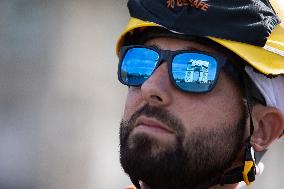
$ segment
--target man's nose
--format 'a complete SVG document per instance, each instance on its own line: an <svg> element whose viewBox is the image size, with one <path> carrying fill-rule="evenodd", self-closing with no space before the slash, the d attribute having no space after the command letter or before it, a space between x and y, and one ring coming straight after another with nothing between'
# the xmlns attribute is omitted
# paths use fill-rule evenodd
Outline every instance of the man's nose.
<svg viewBox="0 0 284 189"><path fill-rule="evenodd" d="M170 78L168 72L167 64L165 62L157 68L151 76L151 77L146 80L142 85L141 88L141 92L144 99L146 101L151 105L160 106L166 106L170 104L172 100L173 85L171 83Z"/></svg>

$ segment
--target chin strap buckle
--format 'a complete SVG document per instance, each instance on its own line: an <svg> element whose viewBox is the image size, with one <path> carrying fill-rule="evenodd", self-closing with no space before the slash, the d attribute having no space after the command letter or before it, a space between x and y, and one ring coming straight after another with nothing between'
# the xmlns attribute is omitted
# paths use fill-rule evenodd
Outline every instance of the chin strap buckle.
<svg viewBox="0 0 284 189"><path fill-rule="evenodd" d="M254 156L254 151L251 145L250 144L249 139L246 143L245 154L245 163L243 169L242 176L243 174L243 179L246 184L246 185L250 185L255 179L256 170Z"/></svg>
<svg viewBox="0 0 284 189"><path fill-rule="evenodd" d="M251 169L255 167L254 164L255 163L251 160L249 161L245 161L244 169L242 173L243 175L244 183L245 181L246 185L250 185L251 183L249 179L249 176L248 176L251 170Z"/></svg>

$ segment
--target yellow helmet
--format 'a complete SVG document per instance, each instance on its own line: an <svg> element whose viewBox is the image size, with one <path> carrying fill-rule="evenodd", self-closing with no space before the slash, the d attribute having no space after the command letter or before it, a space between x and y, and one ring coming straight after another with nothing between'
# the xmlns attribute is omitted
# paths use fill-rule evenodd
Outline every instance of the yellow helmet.
<svg viewBox="0 0 284 189"><path fill-rule="evenodd" d="M214 37L207 37L209 38L225 47L235 53L249 63L253 67L264 74L269 75L277 75L284 74L284 23L282 22L274 28L271 34L268 38L264 47L256 46L244 43L227 40ZM131 18L128 24L125 29L120 36L117 42L116 46L116 50L117 54L124 41L126 34L133 32L135 29L149 27L164 27L153 22L150 22L135 18ZM270 0L270 2L274 8L276 13L280 19L284 20L284 3L280 3L280 1L274 0Z"/></svg>

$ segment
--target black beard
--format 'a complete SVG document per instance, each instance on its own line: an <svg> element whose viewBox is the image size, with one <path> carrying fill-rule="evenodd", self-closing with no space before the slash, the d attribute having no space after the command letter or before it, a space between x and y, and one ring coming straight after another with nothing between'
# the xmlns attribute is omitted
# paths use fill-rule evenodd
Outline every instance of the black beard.
<svg viewBox="0 0 284 189"><path fill-rule="evenodd" d="M140 180L146 183L152 189L188 189L203 188L202 186L206 185L212 180L223 174L225 170L230 167L240 151L243 144L244 128L246 121L245 109L237 125L221 125L220 129L197 129L188 136L185 137L184 127L178 119L166 110L162 108L146 105L133 114L129 121L121 121L120 128L120 162L125 172L130 176L131 180ZM153 152L153 148L159 144L158 140L145 134L136 134L131 141L131 149L129 145L129 136L134 127L136 119L142 115L153 117L162 122L175 131L176 131L176 142L171 148L170 146L155 154Z"/></svg>

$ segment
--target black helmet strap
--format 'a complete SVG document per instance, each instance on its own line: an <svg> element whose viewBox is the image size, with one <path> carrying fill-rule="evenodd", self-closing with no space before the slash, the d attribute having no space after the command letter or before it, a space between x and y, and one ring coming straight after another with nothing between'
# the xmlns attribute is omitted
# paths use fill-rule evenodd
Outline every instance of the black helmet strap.
<svg viewBox="0 0 284 189"><path fill-rule="evenodd" d="M254 131L254 126L252 116L252 109L253 107L252 102L252 98L256 97L255 96L248 92L258 89L254 86L252 88L253 83L246 74L247 73L243 73L243 80L245 91L247 109L248 111L250 123L249 122L250 128L250 132L248 137L245 142L244 161L244 162L243 166L238 167L228 172L221 176L218 182L213 185L220 184L222 185L227 184L232 184L237 183L243 181L248 185L250 185L255 179L256 172L255 161L255 154L250 142L251 141L251 137ZM252 94L258 94L260 93L256 92Z"/></svg>

